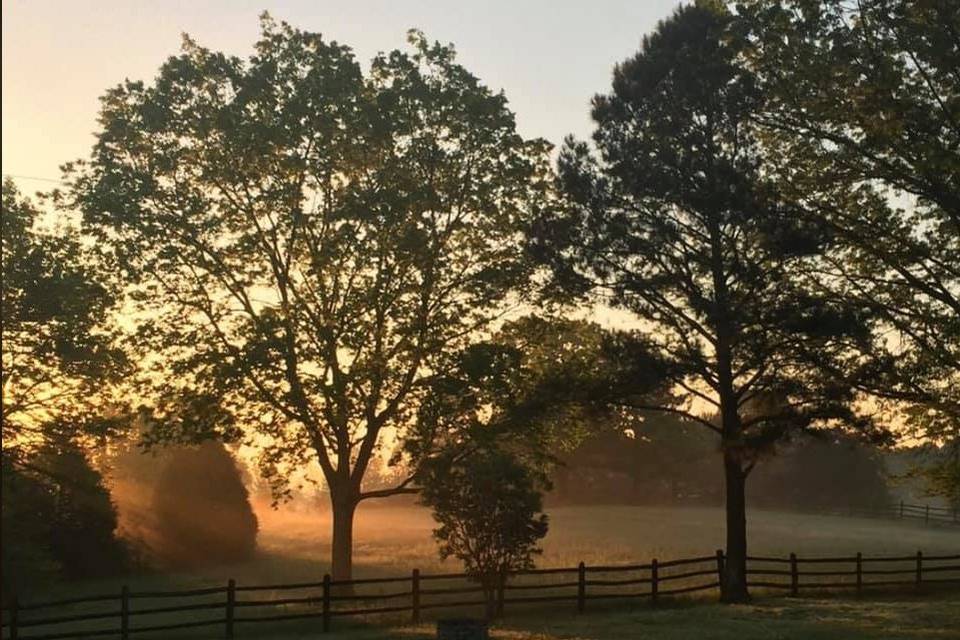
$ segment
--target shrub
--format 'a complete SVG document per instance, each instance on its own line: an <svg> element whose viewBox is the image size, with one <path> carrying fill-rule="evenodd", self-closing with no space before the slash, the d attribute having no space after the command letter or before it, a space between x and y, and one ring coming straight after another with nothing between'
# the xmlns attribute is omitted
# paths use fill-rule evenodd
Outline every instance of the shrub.
<svg viewBox="0 0 960 640"><path fill-rule="evenodd" d="M508 453L494 450L482 450L461 460L443 457L429 466L422 482L421 502L432 509L434 519L439 525L433 532L442 559L453 556L461 560L468 575L481 584L488 606L488 616L494 613L497 587L508 571L533 568L533 556L541 552L537 542L547 534L547 516L542 513L542 489L546 488L545 476Z"/></svg>
<svg viewBox="0 0 960 640"><path fill-rule="evenodd" d="M162 561L177 566L198 566L247 560L255 552L258 523L249 501L248 493L235 460L220 442L209 441L200 445L176 448L164 465L154 488L153 505L159 549L156 550Z"/></svg>

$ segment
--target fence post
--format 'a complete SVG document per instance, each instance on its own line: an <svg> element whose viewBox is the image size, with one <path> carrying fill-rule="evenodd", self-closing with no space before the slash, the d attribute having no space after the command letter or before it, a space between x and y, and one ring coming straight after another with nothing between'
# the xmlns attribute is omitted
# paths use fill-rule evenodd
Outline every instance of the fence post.
<svg viewBox="0 0 960 640"><path fill-rule="evenodd" d="M918 551L916 557L916 574L915 579L916 585L919 589L922 581L922 551Z"/></svg>
<svg viewBox="0 0 960 640"><path fill-rule="evenodd" d="M322 631L325 633L329 631L330 627L330 611L331 581L330 574L325 574L323 578L322 603Z"/></svg>
<svg viewBox="0 0 960 640"><path fill-rule="evenodd" d="M412 572L412 622L417 625L420 621L420 572L418 568L414 568Z"/></svg>
<svg viewBox="0 0 960 640"><path fill-rule="evenodd" d="M929 504L925 506L925 525L929 524L929 520L930 508Z"/></svg>
<svg viewBox="0 0 960 640"><path fill-rule="evenodd" d="M659 570L658 560L655 557L651 562L651 600L652 604L656 604L658 599L658 592Z"/></svg>
<svg viewBox="0 0 960 640"><path fill-rule="evenodd" d="M578 613L583 613L585 609L586 583L586 570L585 563L581 561L578 566L578 582L577 605Z"/></svg>
<svg viewBox="0 0 960 640"><path fill-rule="evenodd" d="M496 611L496 615L499 617L503 616L505 599L505 587L507 579L507 574L506 570L502 570L498 577Z"/></svg>
<svg viewBox="0 0 960 640"><path fill-rule="evenodd" d="M234 637L234 620L235 598L235 580L231 578L228 580L227 589L226 611L225 622L225 636L227 640L232 640Z"/></svg>
<svg viewBox="0 0 960 640"><path fill-rule="evenodd" d="M862 553L857 551L856 560L856 590L859 595L862 590Z"/></svg>
<svg viewBox="0 0 960 640"><path fill-rule="evenodd" d="M724 552L722 549L716 549L716 559L718 579L718 585L722 591L724 580L724 567L725 563Z"/></svg>
<svg viewBox="0 0 960 640"><path fill-rule="evenodd" d="M121 640L129 640L129 590L127 585L123 585L121 592Z"/></svg>
<svg viewBox="0 0 960 640"><path fill-rule="evenodd" d="M799 578L797 557L795 553L791 553L790 556L791 586L791 596L798 596L799 586Z"/></svg>
<svg viewBox="0 0 960 640"><path fill-rule="evenodd" d="M10 616L9 621L10 629L9 636L10 640L17 640L18 636L18 611L19 605L17 596L15 594L12 598L10 608Z"/></svg>

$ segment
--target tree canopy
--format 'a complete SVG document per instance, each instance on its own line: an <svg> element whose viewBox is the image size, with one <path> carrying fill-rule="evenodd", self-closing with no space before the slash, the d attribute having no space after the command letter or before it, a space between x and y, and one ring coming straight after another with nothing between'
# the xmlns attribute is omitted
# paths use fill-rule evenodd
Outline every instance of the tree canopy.
<svg viewBox="0 0 960 640"><path fill-rule="evenodd" d="M767 99L754 74L742 63L743 39L736 37L733 16L717 3L702 2L680 8L642 41L640 53L615 67L612 92L593 99L594 146L568 138L559 158L559 175L570 202L539 221L533 249L553 269L555 290L568 297L594 295L607 304L632 312L643 324L651 342L650 357L666 363L674 396L666 400L633 399L632 407L677 413L719 434L725 460L728 520L726 598L744 598L746 541L743 484L761 452L789 432L842 421L851 426L868 427L853 411L856 388L851 376L858 361L858 346L865 348L871 338L868 314L845 299L820 295L812 276L832 239L799 202L771 178L761 131L754 121ZM713 412L721 417L715 423L704 416Z"/></svg>
<svg viewBox="0 0 960 640"><path fill-rule="evenodd" d="M3 412L2 420L4 456L26 455L49 440L55 430L67 435L100 432L112 423L102 420L106 396L103 385L118 378L127 364L122 350L116 345L111 313L115 307L115 291L102 266L70 221L51 215L46 221L40 209L19 192L9 177L2 185L2 366L0 370Z"/></svg>
<svg viewBox="0 0 960 640"><path fill-rule="evenodd" d="M526 223L544 202L549 189L548 144L520 137L503 95L492 92L455 61L453 49L411 32L411 50L377 55L365 76L349 48L265 17L255 53L247 61L213 52L186 38L183 54L164 63L154 83L126 82L104 95L98 140L90 160L67 169L74 201L135 284L140 326L138 345L159 366L155 377L166 388L151 397L192 398L224 408L205 428L215 434L227 424L243 425L263 450L262 470L282 484L284 466L319 463L330 489L334 510L334 575L349 577L352 512L359 501L407 490L406 483L386 490L361 491L362 477L386 430L400 439L434 378L451 366L452 359L513 304L532 271L520 242Z"/></svg>
<svg viewBox="0 0 960 640"><path fill-rule="evenodd" d="M509 571L533 568L533 556L542 552L537 543L547 534L548 517L542 513L542 490L547 487L546 478L518 458L502 450L483 448L464 458L452 459L442 457L432 460L424 476L421 501L432 509L434 518L438 525L433 534L438 543L441 558L455 557L463 562L466 573L482 585L486 599L488 616L495 614L495 595Z"/></svg>
<svg viewBox="0 0 960 640"><path fill-rule="evenodd" d="M781 160L774 176L815 214L838 240L821 274L820 287L869 309L883 324L867 354L869 374L860 379L866 391L906 408L914 434L956 449L946 460L960 460L960 259L960 76L960 15L954 2L940 0L907 3L882 0L856 2L744 2L739 4L740 28L749 42L746 57L769 98L757 121L765 130L767 144ZM960 466L947 462L945 468L933 469L933 478L960 477Z"/></svg>

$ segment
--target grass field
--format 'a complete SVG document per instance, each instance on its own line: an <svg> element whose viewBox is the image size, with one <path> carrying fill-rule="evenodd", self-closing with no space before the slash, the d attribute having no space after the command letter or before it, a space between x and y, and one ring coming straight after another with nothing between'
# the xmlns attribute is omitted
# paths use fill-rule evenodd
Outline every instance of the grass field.
<svg viewBox="0 0 960 640"><path fill-rule="evenodd" d="M497 640L849 640L912 639L944 640L960 638L960 593L953 592L916 597L843 599L783 598L736 606L690 601L653 608L648 606L615 610L588 612L584 614L530 615L512 618L493 628L491 637ZM348 630L324 636L349 640L372 640L376 638L396 638L402 640L424 640L435 637L433 625L416 625ZM316 637L316 629L300 628L281 635L261 636L272 640L289 640Z"/></svg>
<svg viewBox="0 0 960 640"><path fill-rule="evenodd" d="M589 615L522 621L508 625L494 637L530 640L558 640L562 638L579 638L583 640L608 640L632 638L647 638L659 640L690 640L706 638L719 640L802 639L812 640L877 638L960 638L960 595L952 594L925 598L853 600L780 599L743 606L725 606L712 603L690 603L685 606L671 606L629 612L623 611L594 616Z"/></svg>
<svg viewBox="0 0 960 640"><path fill-rule="evenodd" d="M724 546L724 514L719 508L599 506L550 509L550 531L544 542L544 553L536 562L541 567L574 566L581 560L590 565L646 562L655 557L661 560L710 554ZM851 555L861 550L865 555L908 554L921 550L929 554L960 553L960 527L936 526L923 527L922 523L754 510L748 514L750 553L757 555L785 555L791 552L809 556ZM289 507L274 511L265 506L257 510L261 525L258 557L238 565L208 567L187 572L168 572L128 576L125 580L133 590L152 588L187 588L224 584L231 576L240 584L316 581L329 570L330 521L322 513ZM433 524L427 511L419 508L361 507L356 520L354 564L356 577L406 575L416 566L424 573L460 571L456 561L440 562L431 535ZM59 585L42 596L112 591L122 580L112 579ZM22 600L36 599L25 593Z"/></svg>
<svg viewBox="0 0 960 640"><path fill-rule="evenodd" d="M960 592L929 589L921 598L909 587L898 597L869 591L860 599L847 592L834 599L771 597L758 590L755 605L730 607L715 604L715 594L703 593L697 598L666 598L655 608L638 600L590 601L587 615L576 615L573 603L554 603L538 610L511 604L505 621L492 637L522 640L603 640L617 638L904 638L960 638ZM724 546L724 517L721 509L598 506L556 508L549 511L551 528L537 565L542 567L575 566L581 559L589 565L632 564L706 555ZM35 594L21 594L21 602L117 593L124 582L134 592L174 590L223 585L232 577L240 586L317 581L328 571L329 521L318 512L289 507L276 511L261 511L260 553L253 560L240 564L177 572L155 572L110 579L58 585ZM924 527L922 523L753 510L749 516L749 535L752 555L849 556L859 551L868 556L912 554L921 549L928 555L960 554L960 527ZM432 521L424 509L379 507L358 512L355 545L355 577L407 576L415 566L425 573L460 571L457 562L440 563L431 537ZM362 640L387 637L415 639L433 636L431 627L389 627L390 618L368 627L356 619L336 618L332 637ZM315 619L257 625L241 624L237 638L316 638L320 621ZM208 618L207 611L171 613L153 617L150 624L168 624ZM160 634L169 638L213 638L222 636L222 629L212 628ZM135 600L133 610L175 604L167 599ZM86 605L76 605L52 612L57 615L87 613ZM256 595L269 599L289 597L288 592L270 590ZM86 630L104 628L92 620ZM213 602L222 602L223 594L211 596ZM478 614L469 608L459 614Z"/></svg>
<svg viewBox="0 0 960 640"><path fill-rule="evenodd" d="M582 560L588 564L613 564L703 555L725 546L724 513L717 508L597 506L555 508L550 511L550 530L537 563L541 567L572 566ZM916 522L814 515L753 510L748 519L750 549L752 554L849 555L858 551L873 555L912 553L920 549L927 553L960 552L960 527L926 527ZM411 508L376 508L358 512L354 562L358 576L403 574L418 566L425 572L459 570L455 561L439 562L431 536L432 522L426 510ZM293 561L286 569L314 576L325 573L329 551L329 521L320 516L280 511L275 516L262 518L261 546L265 554L284 564Z"/></svg>

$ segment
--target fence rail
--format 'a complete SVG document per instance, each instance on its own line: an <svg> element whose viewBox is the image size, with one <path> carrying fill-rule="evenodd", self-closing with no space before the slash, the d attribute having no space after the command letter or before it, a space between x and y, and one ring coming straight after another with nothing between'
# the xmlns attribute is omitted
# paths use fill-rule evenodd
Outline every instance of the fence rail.
<svg viewBox="0 0 960 640"><path fill-rule="evenodd" d="M237 625L318 618L322 632L330 631L332 618L406 613L412 622L419 622L423 611L488 606L481 587L463 574L422 574L415 568L409 576L333 581L328 574L319 582L239 586L231 578L224 587L171 591L132 591L124 585L116 595L99 595L22 604L14 598L3 610L3 637L12 640L52 640L61 638L113 636L128 640L132 634L220 626L226 639L234 639ZM719 587L726 557L720 549L713 555L629 565L566 567L513 572L501 578L494 604L499 615L510 605L574 602L578 612L585 612L588 601L646 599L654 603L661 597L715 590ZM921 552L907 556L866 557L861 554L840 557L748 556L748 586L799 595L803 591L849 589L861 592L865 589L909 585L915 589L927 584L960 584L960 555L925 555ZM158 615L188 614L217 611L197 619L157 620ZM97 611L63 611L81 605L85 608L110 603L110 609ZM149 601L176 599L204 600L156 606ZM34 612L53 609L55 614L40 617ZM102 626L104 618L116 621L109 629ZM64 625L95 622L68 629Z"/></svg>
<svg viewBox="0 0 960 640"><path fill-rule="evenodd" d="M960 525L960 509L927 505L911 504L901 501L881 506L869 507L856 507L825 509L799 510L805 512L833 515L908 520L922 522L926 525Z"/></svg>

